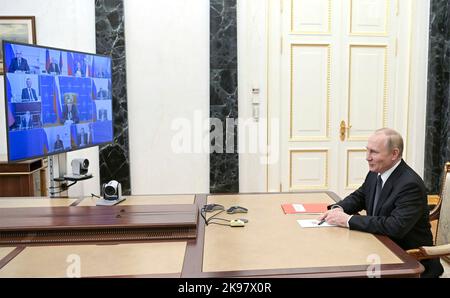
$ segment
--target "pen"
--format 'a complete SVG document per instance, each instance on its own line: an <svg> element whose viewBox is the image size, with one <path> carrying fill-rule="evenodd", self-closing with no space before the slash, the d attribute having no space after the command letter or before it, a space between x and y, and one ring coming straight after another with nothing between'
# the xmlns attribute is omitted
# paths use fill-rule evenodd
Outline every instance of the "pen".
<svg viewBox="0 0 450 298"><path fill-rule="evenodd" d="M325 221L325 219L321 220L318 224L319 225L323 224Z"/></svg>

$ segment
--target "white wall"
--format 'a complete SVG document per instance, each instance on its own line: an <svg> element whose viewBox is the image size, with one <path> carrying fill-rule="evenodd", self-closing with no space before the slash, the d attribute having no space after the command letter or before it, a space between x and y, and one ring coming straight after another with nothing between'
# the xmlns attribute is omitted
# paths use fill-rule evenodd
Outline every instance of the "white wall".
<svg viewBox="0 0 450 298"><path fill-rule="evenodd" d="M267 142L267 66L267 30L266 26L267 18L267 0L237 0L237 25L238 63L238 108L240 121L244 121L245 125L238 125L238 135L240 140L246 140L238 142L239 150L239 192L267 192L267 168L266 164L267 160L266 146ZM253 88L259 89L259 94L252 93Z"/></svg>
<svg viewBox="0 0 450 298"><path fill-rule="evenodd" d="M410 86L410 102L408 130L408 141L407 148L413 148L407 157L410 164L423 179L424 169L426 122L427 81L428 67L429 24L430 8L430 0L424 1L412 1L411 28L412 32L411 37L411 56L410 65L411 69Z"/></svg>
<svg viewBox="0 0 450 298"><path fill-rule="evenodd" d="M74 50L86 52L95 53L95 0L42 0L38 1L28 0L0 0L1 14L3 16L11 15L14 16L35 16L36 20L36 36L37 44L41 45ZM81 157L90 159L90 167L89 171L93 173L94 177L93 179L83 181L72 187L69 191L69 195L74 196L84 194L99 193L99 172L98 147L68 153L67 158L70 168L70 161L74 158ZM3 76L0 76L0 155L7 153L6 143L6 132L5 125Z"/></svg>
<svg viewBox="0 0 450 298"><path fill-rule="evenodd" d="M175 153L172 147L173 138L181 131L172 129L173 121L185 119L191 127L192 135L208 137L208 127L204 130L197 124L209 118L209 0L151 0L125 0L125 26L127 70L129 132L130 150L131 186L133 194L209 192L209 149L195 152ZM200 147L201 139L195 140L191 139L191 148Z"/></svg>

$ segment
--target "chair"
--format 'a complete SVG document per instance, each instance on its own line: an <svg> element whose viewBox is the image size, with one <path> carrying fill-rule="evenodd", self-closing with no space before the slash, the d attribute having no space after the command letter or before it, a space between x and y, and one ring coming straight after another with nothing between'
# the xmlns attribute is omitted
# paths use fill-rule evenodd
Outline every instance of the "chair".
<svg viewBox="0 0 450 298"><path fill-rule="evenodd" d="M444 169L441 181L441 185L440 194L438 202L435 207L431 210L430 209L430 214L429 216L431 221L440 219L440 212L443 199L444 192L446 187L450 182L447 182L447 175L450 171L450 162L448 162L444 165Z"/></svg>
<svg viewBox="0 0 450 298"><path fill-rule="evenodd" d="M445 244L447 245L427 246L422 246L416 249L411 249L407 251L408 254L412 256L418 260L431 259L429 258L443 257L447 259L450 254L450 244Z"/></svg>
<svg viewBox="0 0 450 298"><path fill-rule="evenodd" d="M447 162L444 167L440 196L439 200L435 208L430 211L430 221L439 219L436 236L436 246L423 246L416 249L407 250L407 253L419 260L420 260L438 257L443 257L448 262L450 262L450 196L450 162Z"/></svg>

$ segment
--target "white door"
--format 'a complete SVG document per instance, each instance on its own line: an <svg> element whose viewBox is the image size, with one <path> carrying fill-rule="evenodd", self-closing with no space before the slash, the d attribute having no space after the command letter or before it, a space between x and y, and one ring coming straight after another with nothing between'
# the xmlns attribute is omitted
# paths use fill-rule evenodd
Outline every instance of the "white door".
<svg viewBox="0 0 450 298"><path fill-rule="evenodd" d="M268 166L269 178L280 174L282 191L331 190L343 196L357 188L363 181L368 169L365 159L365 146L369 135L376 129L387 126L396 129L406 137L407 127L407 96L409 82L403 74L408 72L409 38L408 5L399 6L398 1L380 0L281 0L280 5L280 52L281 56L278 71L275 62L269 72L279 72L280 108L280 165ZM277 104L273 99L269 109ZM405 13L399 13L403 7Z"/></svg>

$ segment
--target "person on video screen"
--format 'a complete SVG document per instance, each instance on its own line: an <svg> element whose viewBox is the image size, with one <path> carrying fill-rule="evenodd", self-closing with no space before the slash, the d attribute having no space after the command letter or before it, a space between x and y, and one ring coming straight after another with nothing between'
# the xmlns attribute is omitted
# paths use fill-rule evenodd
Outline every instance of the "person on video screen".
<svg viewBox="0 0 450 298"><path fill-rule="evenodd" d="M22 53L19 49L16 53L16 57L11 60L8 71L13 73L17 71L25 72L29 72L30 70L28 63L26 59L22 57Z"/></svg>
<svg viewBox="0 0 450 298"><path fill-rule="evenodd" d="M97 99L102 100L107 99L108 97L108 91L104 89L101 86L100 88L97 95Z"/></svg>
<svg viewBox="0 0 450 298"><path fill-rule="evenodd" d="M65 103L63 107L63 112L62 123L78 123L79 121L78 109L71 94L67 94L65 97Z"/></svg>
<svg viewBox="0 0 450 298"><path fill-rule="evenodd" d="M85 146L89 144L90 142L89 143L88 132L87 134L82 126L80 133L77 136L77 142L78 146Z"/></svg>
<svg viewBox="0 0 450 298"><path fill-rule="evenodd" d="M21 125L20 129L32 129L33 127L33 123L32 116L30 112L31 111L26 111L26 113L22 116Z"/></svg>
<svg viewBox="0 0 450 298"><path fill-rule="evenodd" d="M22 89L22 94L21 96L22 102L37 101L38 99L36 92L37 91L33 88L32 87L32 82L30 78L28 78L27 77L26 82L27 87Z"/></svg>
<svg viewBox="0 0 450 298"><path fill-rule="evenodd" d="M79 77L85 77L86 75L86 65L84 61L78 61L77 63L76 61L75 67L74 76Z"/></svg>
<svg viewBox="0 0 450 298"><path fill-rule="evenodd" d="M64 150L64 146L63 142L60 138L60 136L61 135L57 134L55 143L54 144L54 151L60 151Z"/></svg>
<svg viewBox="0 0 450 298"><path fill-rule="evenodd" d="M56 62L55 64L55 60L52 56L51 61L52 62L48 65L47 72L50 74L55 74L59 75L60 73L59 65Z"/></svg>

